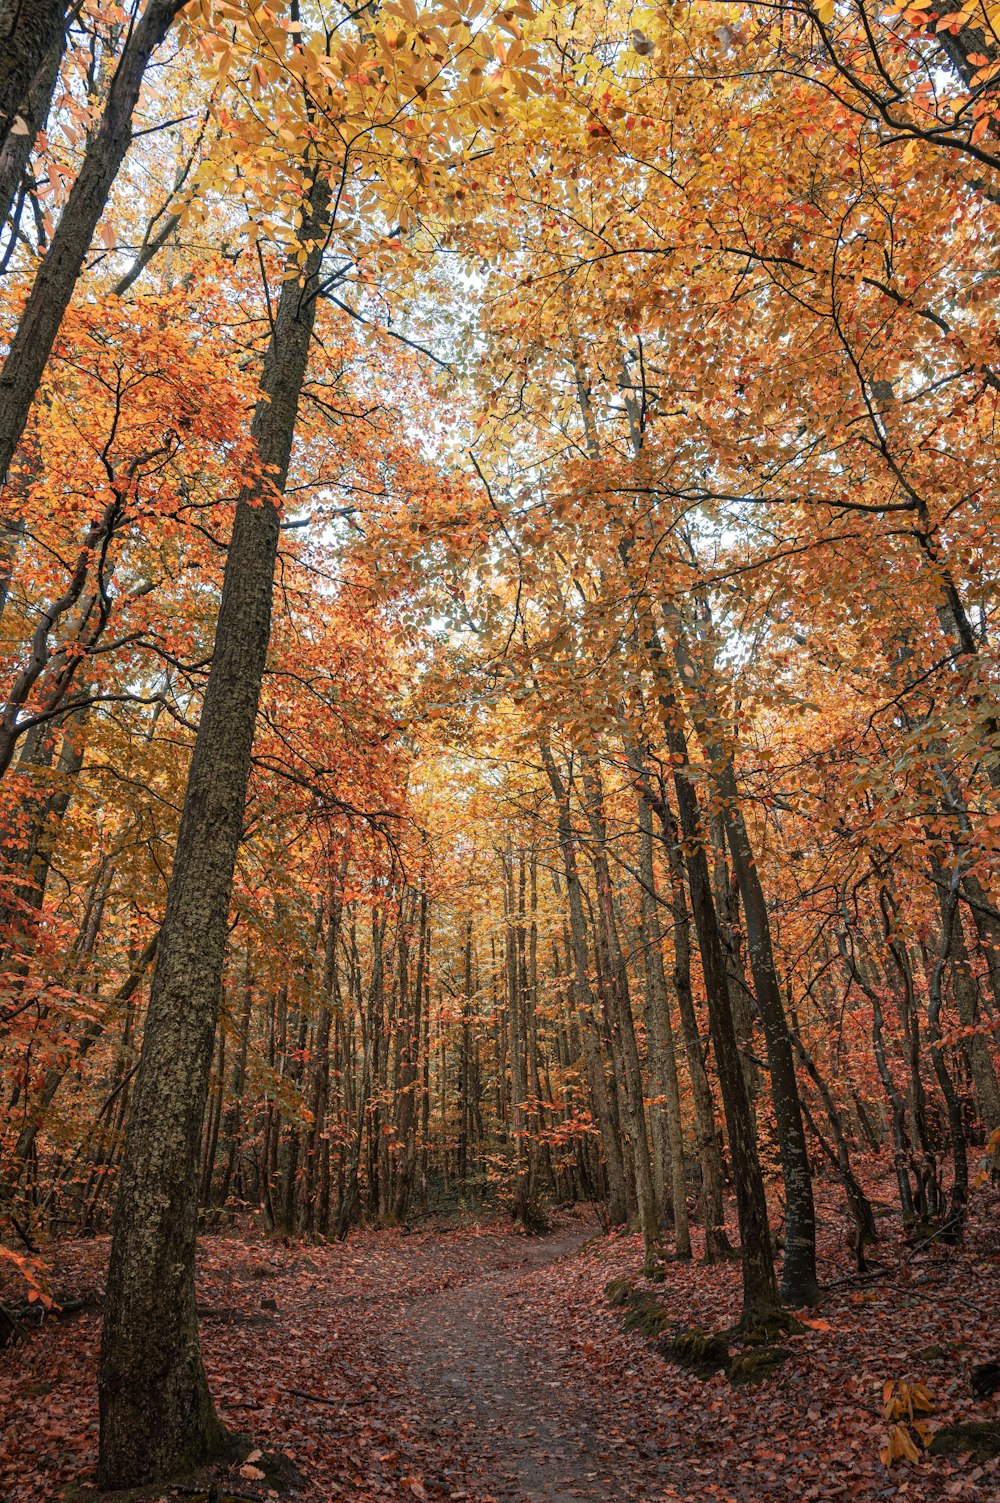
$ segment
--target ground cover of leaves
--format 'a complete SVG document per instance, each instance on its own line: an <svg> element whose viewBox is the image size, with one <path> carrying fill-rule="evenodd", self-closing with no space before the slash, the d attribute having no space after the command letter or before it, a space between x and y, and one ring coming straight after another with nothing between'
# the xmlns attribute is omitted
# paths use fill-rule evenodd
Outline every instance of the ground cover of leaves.
<svg viewBox="0 0 1000 1503"><path fill-rule="evenodd" d="M642 1252L635 1237L602 1237L590 1212L562 1215L548 1238L525 1239L500 1222L442 1230L360 1233L343 1245L302 1247L249 1236L204 1238L198 1263L205 1361L221 1415L262 1449L286 1454L302 1479L295 1492L310 1503L459 1499L466 1503L655 1503L838 1503L842 1500L995 1503L1000 1494L1000 1462L930 1457L886 1471L878 1456L887 1434L881 1399L887 1379L920 1381L935 1394L931 1426L958 1420L1000 1420L1000 1397L972 1398L971 1367L1000 1355L1000 1207L994 1192L979 1192L963 1248L905 1243L894 1217L884 1216L878 1266L862 1279L852 1275L834 1190L821 1194L823 1301L803 1333L787 1340L791 1358L765 1384L734 1388L722 1374L704 1380L677 1366L623 1326L603 1291L610 1278L638 1276ZM63 1245L51 1258L57 1290L92 1297L92 1307L42 1327L0 1358L0 1497L7 1503L50 1503L74 1482L87 1486L96 1455L97 1418L95 1380L105 1240ZM669 1263L665 1281L650 1288L679 1322L720 1331L739 1316L739 1268ZM252 1498L277 1497L253 1464L215 1475L220 1489ZM192 1498L192 1488L152 1496Z"/></svg>

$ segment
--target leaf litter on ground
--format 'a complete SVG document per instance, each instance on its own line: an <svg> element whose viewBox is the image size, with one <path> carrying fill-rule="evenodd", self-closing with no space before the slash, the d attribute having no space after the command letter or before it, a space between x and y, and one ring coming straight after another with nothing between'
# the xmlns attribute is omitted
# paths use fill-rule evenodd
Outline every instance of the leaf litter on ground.
<svg viewBox="0 0 1000 1503"><path fill-rule="evenodd" d="M910 1244L885 1216L877 1264L865 1275L852 1274L840 1232L835 1189L821 1193L823 1302L783 1344L790 1358L763 1383L736 1387L721 1373L704 1379L670 1361L655 1345L625 1330L604 1292L609 1279L625 1276L660 1301L678 1325L725 1332L739 1319L739 1265L669 1262L664 1282L644 1285L640 1239L602 1235L589 1212L562 1215L549 1238L525 1238L499 1219L445 1230L360 1232L341 1245L291 1245L259 1236L207 1236L199 1244L198 1285L204 1359L219 1412L230 1428L247 1433L260 1456L285 1456L293 1494L310 1503L448 1499L463 1503L839 1503L843 1500L993 1503L1000 1495L1000 1462L923 1455L887 1469L879 1458L888 1438L883 1397L889 1383L921 1384L934 1398L929 1425L1000 1418L1000 1397L972 1398L970 1370L999 1355L1000 1220L994 1191L977 1196L963 1247ZM50 1259L56 1295L86 1302L65 1320L56 1312L0 1359L0 1495L6 1503L52 1503L73 1483L88 1497L97 1448L96 1368L106 1239L60 1245ZM217 1473L219 1486L253 1499L279 1496L258 1457Z"/></svg>

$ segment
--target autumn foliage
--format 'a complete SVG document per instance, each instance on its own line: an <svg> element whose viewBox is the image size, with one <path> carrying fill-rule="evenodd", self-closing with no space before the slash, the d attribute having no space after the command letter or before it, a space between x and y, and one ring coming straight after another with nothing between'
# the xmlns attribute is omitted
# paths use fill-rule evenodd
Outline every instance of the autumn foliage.
<svg viewBox="0 0 1000 1503"><path fill-rule="evenodd" d="M0 32L0 317L4 365L0 386L0 1250L15 1293L0 1344L17 1332L17 1303L59 1303L47 1262L62 1243L137 1226L137 1136L154 1132L142 1090L164 1021L186 1028L182 962L190 958L191 1089L173 1116L185 1124L191 1237L179 1257L194 1323L194 1232L330 1241L435 1215L505 1215L538 1232L558 1205L593 1203L605 1227L641 1233L643 1276L654 1285L669 1261L743 1259L731 1329L769 1336L896 1240L961 1258L971 1219L994 1212L1000 1149L1000 530L998 524L1000 9L986 0L873 7L867 1L547 5L401 1L328 13L312 3L85 3ZM887 1375L883 1465L921 1464L934 1425L928 1387ZM240 717L253 751L227 806L235 855L225 860L197 806ZM245 537L260 577L260 622L230 618ZM148 1481L104 1439L103 1481ZM197 921L213 927L219 965L195 966ZM112 1259L113 1305L132 1276ZM226 684L212 662L249 662Z"/></svg>

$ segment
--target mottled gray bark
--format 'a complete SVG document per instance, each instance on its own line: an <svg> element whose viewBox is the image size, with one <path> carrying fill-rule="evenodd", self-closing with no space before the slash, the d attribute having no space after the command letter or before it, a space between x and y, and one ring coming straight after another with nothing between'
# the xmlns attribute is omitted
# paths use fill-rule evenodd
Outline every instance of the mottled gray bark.
<svg viewBox="0 0 1000 1503"><path fill-rule="evenodd" d="M242 835L254 729L270 633L273 579L279 533L279 513L274 497L285 485L312 332L329 200L327 184L315 185L301 238L311 246L302 274L283 283L251 432L267 479L240 494L227 560L212 663L188 781L128 1130L112 1236L99 1379L101 1426L98 1478L102 1488L125 1487L164 1477L221 1451L227 1434L215 1414L199 1351L194 1276L198 1156L219 1002L234 866Z"/></svg>
<svg viewBox="0 0 1000 1503"><path fill-rule="evenodd" d="M769 912L741 802L731 753L719 738L719 709L712 704L703 671L687 644L683 624L669 611L674 657L691 701L694 721L711 766L713 780L721 797L721 819L729 846L742 905L754 991L764 1032L786 1201L786 1240L781 1296L792 1305L815 1304L820 1294L816 1268L816 1225L810 1165L796 1077L793 1049L785 1016L772 941Z"/></svg>
<svg viewBox="0 0 1000 1503"><path fill-rule="evenodd" d="M64 30L64 0L3 0L0 4L0 148L6 142L23 107L51 50L58 45Z"/></svg>
<svg viewBox="0 0 1000 1503"><path fill-rule="evenodd" d="M597 913L602 932L607 960L606 997L608 1019L624 1103L626 1127L631 1145L640 1227L643 1233L646 1265L651 1269L659 1255L659 1235L644 1103L644 1089L625 961L621 946L616 909L607 853L607 837L600 775L595 759L584 758L585 807L590 828L597 893Z"/></svg>
<svg viewBox="0 0 1000 1503"><path fill-rule="evenodd" d="M740 1232L743 1281L743 1324L750 1326L769 1317L780 1307L772 1257L765 1192L728 989L724 955L714 904L707 854L708 833L693 783L687 775L689 756L679 712L657 635L651 628L648 639L651 658L658 675L658 695L664 715L664 738L674 766L673 781L677 800L692 909L702 962L711 1033L729 1139Z"/></svg>
<svg viewBox="0 0 1000 1503"><path fill-rule="evenodd" d="M11 212L38 133L46 123L65 48L65 34L60 31L57 41L50 49L44 60L19 112L25 128L17 133L8 134L0 150L0 226L6 221Z"/></svg>
<svg viewBox="0 0 1000 1503"><path fill-rule="evenodd" d="M1000 1091L989 1045L982 1031L979 991L979 984L971 966L961 911L957 906L953 918L950 955L950 965L952 988L960 1022L963 1028L973 1030L963 1040L963 1049L973 1083L977 1103L987 1135L1000 1125ZM947 915L947 895L939 887L943 923Z"/></svg>
<svg viewBox="0 0 1000 1503"><path fill-rule="evenodd" d="M647 1025L654 1068L654 1088L663 1098L662 1111L666 1124L669 1149L670 1197L676 1256L682 1259L691 1256L684 1149L674 1033L669 1004L661 943L661 932L654 871L651 810L640 794L638 805L640 836L640 908L647 990Z"/></svg>
<svg viewBox="0 0 1000 1503"><path fill-rule="evenodd" d="M967 1147L961 1100L947 1063L940 1022L943 999L943 981L955 933L961 875L961 868L957 866L942 903L942 927L939 951L929 979L928 1028L932 1064L946 1104L953 1154L953 1178L948 1219L943 1230L949 1240L959 1240L963 1233L969 1186Z"/></svg>
<svg viewBox="0 0 1000 1503"><path fill-rule="evenodd" d="M692 1095L695 1135L702 1177L700 1201L705 1230L705 1262L712 1263L725 1260L733 1253L724 1227L723 1168L716 1130L715 1111L692 994L691 971L690 913L686 896L684 866L675 819L664 794L654 789L645 771L640 780L643 797L658 817L668 862L674 957L673 980Z"/></svg>

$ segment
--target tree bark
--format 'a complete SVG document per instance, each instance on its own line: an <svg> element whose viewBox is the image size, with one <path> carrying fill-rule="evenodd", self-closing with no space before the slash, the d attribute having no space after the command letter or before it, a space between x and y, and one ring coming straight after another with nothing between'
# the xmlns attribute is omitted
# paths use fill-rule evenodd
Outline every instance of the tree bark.
<svg viewBox="0 0 1000 1503"><path fill-rule="evenodd" d="M745 1082L740 1061L725 968L725 959L715 911L707 855L707 833L695 789L684 769L689 765L688 750L670 680L666 678L661 646L653 630L648 641L659 681L658 692L664 715L664 736L674 766L673 779L678 806L693 914L702 958L710 1026L731 1152L740 1231L743 1280L743 1325L748 1326L769 1318L779 1308L764 1187Z"/></svg>
<svg viewBox="0 0 1000 1503"><path fill-rule="evenodd" d="M662 1096L669 1146L670 1200L677 1258L691 1258L691 1251L683 1138L675 1043L664 969L653 857L652 818L648 804L640 794L638 801L640 836L640 910L647 985L647 1026L654 1058L654 1085Z"/></svg>
<svg viewBox="0 0 1000 1503"><path fill-rule="evenodd" d="M620 1141L614 1125L601 1053L589 972L585 917L567 789L549 747L542 743L540 753L557 806L558 832L567 887L573 960L573 993L574 1005L581 1024L581 1036L594 1114L604 1152L609 1194L609 1215L612 1225L622 1224L627 1216L625 1173Z"/></svg>
<svg viewBox="0 0 1000 1503"><path fill-rule="evenodd" d="M796 1078L793 1049L785 1016L771 936L770 917L741 803L732 757L719 739L719 715L707 701L699 665L687 646L682 624L672 634L675 660L695 702L693 717L721 799L721 818L731 853L743 911L754 991L764 1031L786 1200L786 1242L781 1293L784 1300L793 1305L814 1304L820 1294L816 1271L816 1234L811 1172Z"/></svg>
<svg viewBox="0 0 1000 1503"><path fill-rule="evenodd" d="M252 432L266 478L240 495L228 554L212 664L190 770L146 1025L113 1227L99 1377L101 1427L98 1485L119 1488L161 1478L217 1453L227 1439L209 1392L199 1350L194 1277L198 1151L219 1002L234 866L242 835L254 729L270 634L273 580L279 533L277 497L285 485L311 338L329 203L329 185L317 180L312 189L301 237L310 248L301 274L284 282L265 363Z"/></svg>
<svg viewBox="0 0 1000 1503"><path fill-rule="evenodd" d="M695 1134L702 1177L700 1202L705 1231L705 1263L722 1262L732 1255L732 1250L724 1225L723 1186L723 1167L716 1130L715 1111L692 994L691 973L690 913L685 889L684 866L676 822L663 790L655 792L644 770L640 781L643 797L658 816L663 844L667 855L671 894L674 958L673 979L693 1100Z"/></svg>
<svg viewBox="0 0 1000 1503"><path fill-rule="evenodd" d="M45 65L49 53L59 45L65 29L64 0L4 0L0 7L0 148L4 145L11 134L15 121Z"/></svg>
<svg viewBox="0 0 1000 1503"><path fill-rule="evenodd" d="M603 934L608 970L606 990L608 1020L620 1072L628 1135L631 1143L640 1228L643 1235L646 1267L652 1270L660 1253L654 1188L646 1127L643 1083L625 962L621 947L608 859L602 787L596 762L588 758L585 762L584 782L586 810L593 844L593 860L597 890L597 911Z"/></svg>
<svg viewBox="0 0 1000 1503"><path fill-rule="evenodd" d="M23 133L7 134L0 147L0 225L4 224L11 212L38 134L45 126L59 74L65 48L65 32L60 28L58 37L47 53L18 112L27 128Z"/></svg>

